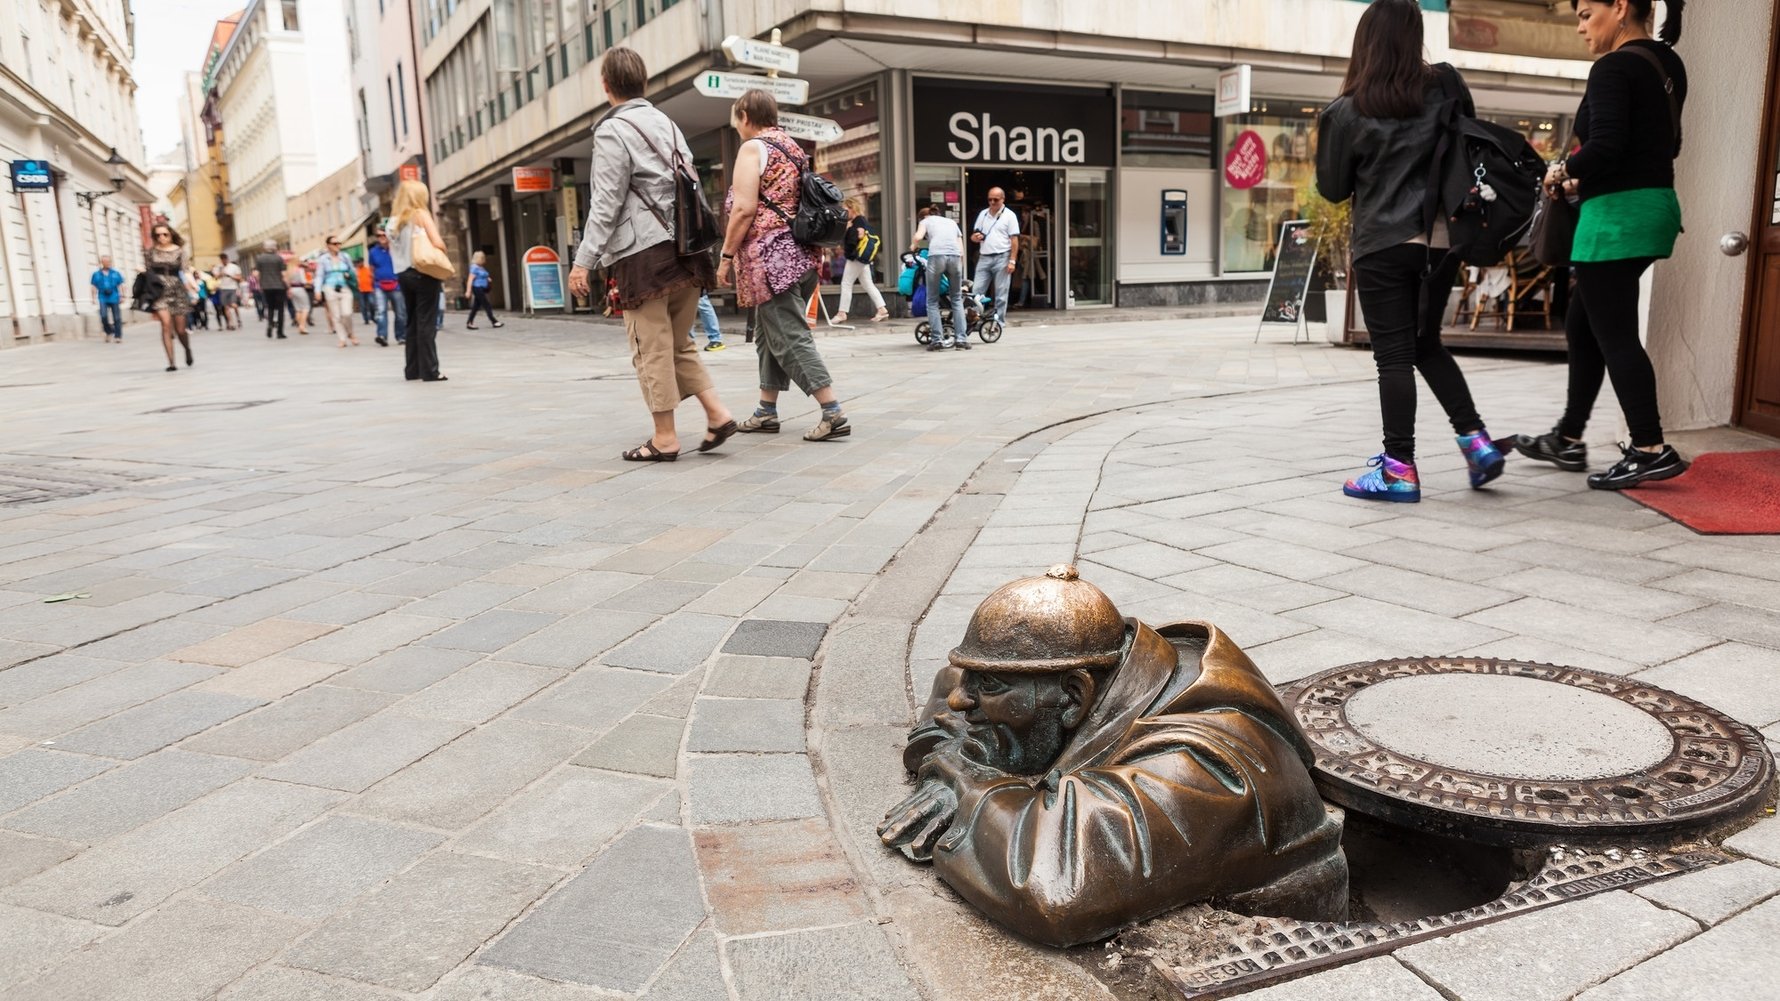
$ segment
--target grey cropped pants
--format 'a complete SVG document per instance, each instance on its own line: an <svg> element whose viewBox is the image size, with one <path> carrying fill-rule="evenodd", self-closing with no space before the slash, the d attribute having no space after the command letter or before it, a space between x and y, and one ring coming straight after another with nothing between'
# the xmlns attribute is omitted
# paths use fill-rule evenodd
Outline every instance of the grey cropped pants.
<svg viewBox="0 0 1780 1001"><path fill-rule="evenodd" d="M759 361L760 389L784 392L793 382L808 396L832 384L832 380L805 321L805 310L816 284L816 271L812 269L791 288L757 306L757 336L755 344Z"/></svg>

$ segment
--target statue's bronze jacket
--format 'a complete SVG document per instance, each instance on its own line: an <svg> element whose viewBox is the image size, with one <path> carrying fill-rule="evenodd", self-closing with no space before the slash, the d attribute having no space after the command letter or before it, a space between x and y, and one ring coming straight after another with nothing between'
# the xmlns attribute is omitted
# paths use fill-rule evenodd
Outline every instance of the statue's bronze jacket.
<svg viewBox="0 0 1780 1001"><path fill-rule="evenodd" d="M1346 888L1339 815L1326 811L1309 775L1310 750L1266 680L1234 642L1210 623L1183 621L1155 629L1129 618L1130 640L1104 690L1047 775L1038 778L1008 775L965 783L953 823L933 850L934 869L957 892L997 921L1041 943L1064 946L1105 938L1122 926L1184 904L1279 886L1305 871ZM936 680L933 698L911 737L904 762L915 769L940 736L931 721L960 675L950 666Z"/></svg>

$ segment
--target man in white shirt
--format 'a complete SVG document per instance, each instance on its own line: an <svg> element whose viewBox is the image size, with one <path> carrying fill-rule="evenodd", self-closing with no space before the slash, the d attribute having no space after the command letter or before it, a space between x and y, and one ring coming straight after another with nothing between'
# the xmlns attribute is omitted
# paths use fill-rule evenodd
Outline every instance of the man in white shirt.
<svg viewBox="0 0 1780 1001"><path fill-rule="evenodd" d="M919 223L910 247L911 253L916 252L923 239L928 243L928 255L926 265L926 296L928 316L931 332L928 350L934 351L946 348L970 349L962 289L964 251L961 231L957 223L944 214L943 204L934 203ZM942 277L949 284L946 293L951 305L955 337L949 337L942 323L939 302Z"/></svg>
<svg viewBox="0 0 1780 1001"><path fill-rule="evenodd" d="M988 207L980 212L973 226L971 240L979 245L979 254L973 282L973 291L979 295L985 294L993 284L993 317L999 323L1005 322L1011 279L1016 267L1020 229L1017 214L1005 207L1005 192L998 186L988 192Z"/></svg>
<svg viewBox="0 0 1780 1001"><path fill-rule="evenodd" d="M238 300L242 274L242 269L225 255L220 255L220 264L215 273L217 280L217 309L219 317L224 321L225 328L230 330L239 329L241 324L240 320Z"/></svg>

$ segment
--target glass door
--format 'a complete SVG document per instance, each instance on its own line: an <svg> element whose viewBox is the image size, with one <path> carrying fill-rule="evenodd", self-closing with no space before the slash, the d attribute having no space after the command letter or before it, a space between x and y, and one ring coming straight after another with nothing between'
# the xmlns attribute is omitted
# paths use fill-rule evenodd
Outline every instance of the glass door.
<svg viewBox="0 0 1780 1001"><path fill-rule="evenodd" d="M1107 170L1070 169L1067 178L1067 206L1068 302L1070 306L1110 304L1112 299L1110 282L1109 183Z"/></svg>

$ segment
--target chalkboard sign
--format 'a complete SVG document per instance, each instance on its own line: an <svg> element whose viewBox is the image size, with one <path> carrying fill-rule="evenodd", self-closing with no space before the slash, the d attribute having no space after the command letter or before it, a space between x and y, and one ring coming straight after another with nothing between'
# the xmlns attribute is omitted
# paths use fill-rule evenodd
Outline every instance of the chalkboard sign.
<svg viewBox="0 0 1780 1001"><path fill-rule="evenodd" d="M1263 308L1262 323L1301 323L1308 284L1316 261L1318 244L1310 235L1310 223L1305 220L1293 220L1282 223L1273 272Z"/></svg>

